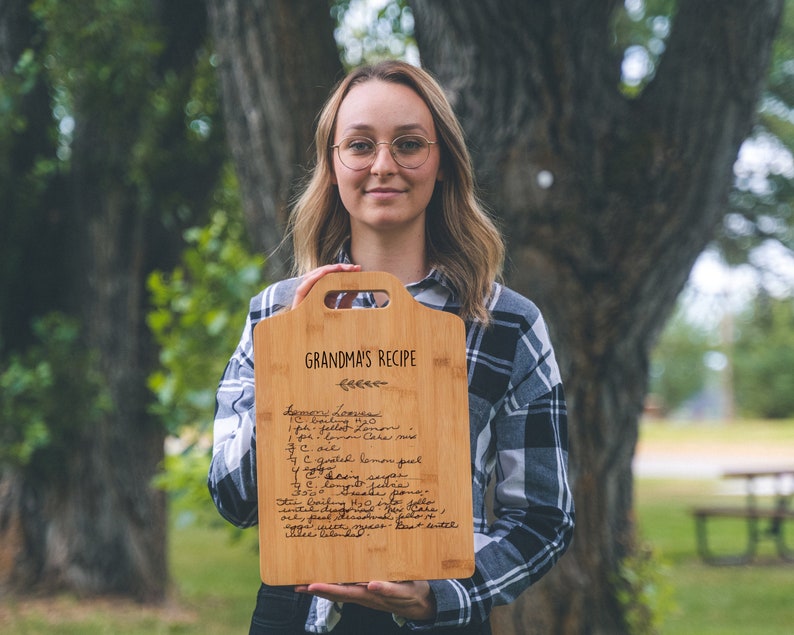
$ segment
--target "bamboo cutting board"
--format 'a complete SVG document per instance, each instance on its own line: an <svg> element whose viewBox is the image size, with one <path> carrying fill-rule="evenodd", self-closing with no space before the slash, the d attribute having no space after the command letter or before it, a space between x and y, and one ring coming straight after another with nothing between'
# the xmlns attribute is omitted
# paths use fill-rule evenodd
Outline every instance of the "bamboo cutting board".
<svg viewBox="0 0 794 635"><path fill-rule="evenodd" d="M254 329L260 564L261 580L270 585L288 585L319 582L464 578L473 574L474 561L465 329L460 317L418 304L393 275L379 272L329 274L321 279L297 308L261 321ZM332 291L383 291L390 297L387 306L370 309L328 309L323 300Z"/></svg>

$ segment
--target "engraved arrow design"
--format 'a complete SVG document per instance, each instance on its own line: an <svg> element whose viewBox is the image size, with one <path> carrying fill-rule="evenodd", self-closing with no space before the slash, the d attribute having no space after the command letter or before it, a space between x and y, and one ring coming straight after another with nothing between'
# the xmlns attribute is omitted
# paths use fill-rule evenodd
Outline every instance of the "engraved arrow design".
<svg viewBox="0 0 794 635"><path fill-rule="evenodd" d="M388 384L388 382L379 380L368 380L360 379L356 380L352 379L344 379L336 385L340 386L343 390L348 391L352 389L377 388Z"/></svg>

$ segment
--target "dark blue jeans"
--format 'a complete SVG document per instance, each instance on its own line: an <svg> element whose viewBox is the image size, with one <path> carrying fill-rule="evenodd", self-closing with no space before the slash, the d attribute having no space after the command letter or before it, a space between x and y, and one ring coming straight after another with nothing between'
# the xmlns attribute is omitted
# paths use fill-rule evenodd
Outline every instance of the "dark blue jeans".
<svg viewBox="0 0 794 635"><path fill-rule="evenodd" d="M273 587L262 584L258 593L256 607L253 614L249 635L306 635L304 627L312 599L310 595L295 593L291 587ZM332 631L332 635L381 635L396 634L405 635L410 631L397 625L390 614L353 604L346 604L340 621ZM440 628L426 632L451 635L491 635L489 624L483 625L473 625L463 628Z"/></svg>

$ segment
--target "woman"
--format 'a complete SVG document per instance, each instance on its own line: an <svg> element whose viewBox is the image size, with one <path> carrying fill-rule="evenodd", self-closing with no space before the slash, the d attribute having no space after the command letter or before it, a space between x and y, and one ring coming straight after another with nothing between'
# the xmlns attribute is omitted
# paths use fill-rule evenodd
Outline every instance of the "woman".
<svg viewBox="0 0 794 635"><path fill-rule="evenodd" d="M533 303L497 282L502 267L503 245L500 235L476 199L471 165L462 130L440 86L427 72L396 60L354 70L333 91L320 116L316 136L317 159L311 177L290 218L298 277L273 284L251 301L248 323L219 385L209 486L219 513L240 528L257 523L252 332L256 322L300 303L318 279L332 271L387 271L398 277L417 301L436 309L456 312L466 322L476 571L469 580L374 581L356 585L318 583L291 588L261 586L252 620L251 634L403 632L407 629L444 633L490 633L487 619L493 606L508 603L550 569L568 547L573 531L573 502L567 480L567 437L564 395L554 354L543 318ZM340 298L340 305L373 306L383 300L370 294ZM486 519L485 490L491 477L495 478L494 523Z"/></svg>

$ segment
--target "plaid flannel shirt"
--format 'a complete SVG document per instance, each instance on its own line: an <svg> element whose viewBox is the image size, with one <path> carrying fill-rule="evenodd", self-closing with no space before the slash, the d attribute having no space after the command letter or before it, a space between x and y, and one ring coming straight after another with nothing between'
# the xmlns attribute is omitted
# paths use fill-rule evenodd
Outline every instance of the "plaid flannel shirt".
<svg viewBox="0 0 794 635"><path fill-rule="evenodd" d="M438 608L434 620L405 622L412 631L486 622L493 606L509 603L553 566L570 544L574 523L574 504L567 477L567 412L560 376L545 322L535 304L508 288L495 283L489 305L492 320L488 328L477 322L466 323L466 333L476 570L472 578L429 581ZM208 482L211 495L221 515L239 528L252 526L258 522L255 451L253 327L260 321L290 306L299 279L290 279L271 285L251 300L248 318L239 344L225 370L217 392L213 455ZM406 287L416 300L431 308L457 313L459 306L452 287L440 271L433 270L425 279ZM330 632L344 607L315 597L306 625L307 632ZM486 486L495 475L493 523L486 516ZM365 292L357 297L353 306L373 306L374 298Z"/></svg>

